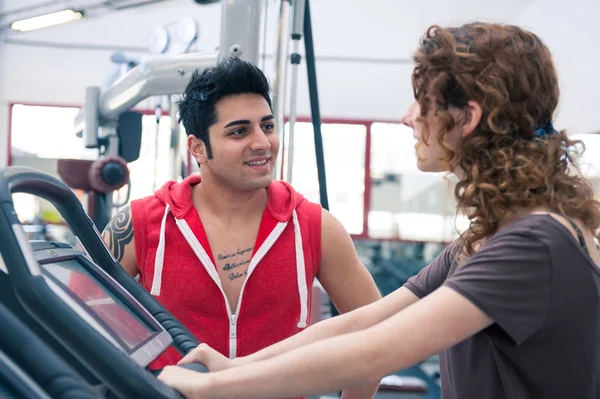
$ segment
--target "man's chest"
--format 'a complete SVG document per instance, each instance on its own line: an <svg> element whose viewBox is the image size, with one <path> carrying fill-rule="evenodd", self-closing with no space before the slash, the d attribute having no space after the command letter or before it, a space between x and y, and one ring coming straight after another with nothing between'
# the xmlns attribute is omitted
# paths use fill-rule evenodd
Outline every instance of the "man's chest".
<svg viewBox="0 0 600 399"><path fill-rule="evenodd" d="M218 242L213 245L213 251L214 265L217 271L221 285L233 311L235 311L235 305L238 300L244 281L248 278L248 274L254 251L254 243L249 240L238 240L236 241Z"/></svg>

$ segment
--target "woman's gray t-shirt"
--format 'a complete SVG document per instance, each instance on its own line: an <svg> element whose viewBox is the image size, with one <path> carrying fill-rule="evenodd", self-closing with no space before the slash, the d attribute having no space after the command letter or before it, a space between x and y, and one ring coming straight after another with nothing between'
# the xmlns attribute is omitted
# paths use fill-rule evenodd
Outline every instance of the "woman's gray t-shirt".
<svg viewBox="0 0 600 399"><path fill-rule="evenodd" d="M421 299L443 285L451 288L464 296L495 321L491 326L440 354L442 399L449 399L576 399L600 398L600 271L583 248L566 228L550 215L530 215L518 220L492 236L477 254L459 266L454 257L459 245L452 244L433 262L404 285Z"/></svg>

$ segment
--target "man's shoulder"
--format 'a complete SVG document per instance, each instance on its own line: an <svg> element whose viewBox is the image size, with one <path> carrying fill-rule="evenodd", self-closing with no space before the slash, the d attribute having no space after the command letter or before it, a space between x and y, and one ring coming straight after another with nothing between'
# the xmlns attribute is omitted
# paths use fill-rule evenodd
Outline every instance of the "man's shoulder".
<svg viewBox="0 0 600 399"><path fill-rule="evenodd" d="M297 204L296 208L295 208L299 218L302 215L311 219L311 221L321 223L321 216L324 209L319 203L311 201L311 200L305 197Z"/></svg>
<svg viewBox="0 0 600 399"><path fill-rule="evenodd" d="M134 219L139 217L146 218L150 217L156 213L158 217L162 217L164 210L165 204L159 199L154 195L149 195L144 197L138 198L131 200L128 206L131 214Z"/></svg>

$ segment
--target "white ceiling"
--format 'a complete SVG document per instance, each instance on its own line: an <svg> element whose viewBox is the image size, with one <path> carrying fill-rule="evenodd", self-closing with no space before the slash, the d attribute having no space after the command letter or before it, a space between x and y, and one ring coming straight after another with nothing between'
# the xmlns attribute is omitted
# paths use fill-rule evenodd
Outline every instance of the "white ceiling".
<svg viewBox="0 0 600 399"><path fill-rule="evenodd" d="M600 0L328 0L311 0L311 7L315 50L319 63L319 86L322 93L323 112L330 116L396 119L411 101L410 68L407 64L425 28L434 23L445 25L475 20L506 22L525 26L540 35L553 52L561 81L562 101L557 125L574 132L587 133L600 131L600 124L594 116L600 84L596 70L600 60L600 53L594 40L596 19L600 12ZM6 32L2 39L6 45L0 52L0 100L75 103L79 103L85 86L100 80L108 68L109 54L117 49L144 54L150 32L156 27L188 15L198 22L200 30L198 50L213 49L220 44L220 4L200 6L192 0L165 0L155 4L122 11L107 11L89 16L80 21L31 32ZM269 7L265 53L273 55L277 42L277 19L280 0L264 0ZM0 0L0 10L9 10L48 3L48 0ZM35 77L42 82L69 81L69 86L42 90L32 81ZM70 0L71 5L77 2L96 3L102 0ZM41 59L45 68L35 67Z"/></svg>
<svg viewBox="0 0 600 399"><path fill-rule="evenodd" d="M93 18L122 10L129 9L152 6L172 0L0 0L0 29L5 29L12 22L16 20L35 16L66 9L72 9L85 12L86 15Z"/></svg>

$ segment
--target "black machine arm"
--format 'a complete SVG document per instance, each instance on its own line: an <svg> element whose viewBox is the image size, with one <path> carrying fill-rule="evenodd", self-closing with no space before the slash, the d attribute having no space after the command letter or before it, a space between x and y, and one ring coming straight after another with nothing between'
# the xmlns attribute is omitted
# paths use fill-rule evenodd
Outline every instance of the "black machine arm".
<svg viewBox="0 0 600 399"><path fill-rule="evenodd" d="M163 326L171 336L175 347L182 356L186 355L201 342L180 322L168 312L142 287L128 274L124 270L110 253L104 244L96 227L84 210L79 201L71 189L58 179L33 169L24 167L10 167L3 170L0 176L0 203L4 206L9 205L12 209L12 193L27 193L38 196L52 203L60 213L74 232L85 245L86 249L93 260L138 300Z"/></svg>
<svg viewBox="0 0 600 399"><path fill-rule="evenodd" d="M91 258L125 288L130 291L147 310L156 315L165 328L178 340L174 342L180 352L182 346L189 352L199 341L128 275L124 272L105 247L97 231L76 197L69 188L57 179L33 169L21 167L9 167L0 170L0 237L0 251L7 267L14 292L22 305L33 318L56 338L64 347L68 347L76 358L114 393L120 398L151 397L170 399L181 398L180 394L170 387L159 382L154 376L106 339L95 339L98 333L53 292L41 272L41 268L34 256L32 248L15 213L12 201L12 193L29 193L47 200L53 204L85 246ZM90 339L94 339L94 344L90 345Z"/></svg>
<svg viewBox="0 0 600 399"><path fill-rule="evenodd" d="M0 349L13 359L30 378L37 382L40 388L51 397L57 399L100 399L100 395L83 382L76 372L72 369L59 357L47 347L1 303L0 304L0 345Z"/></svg>

